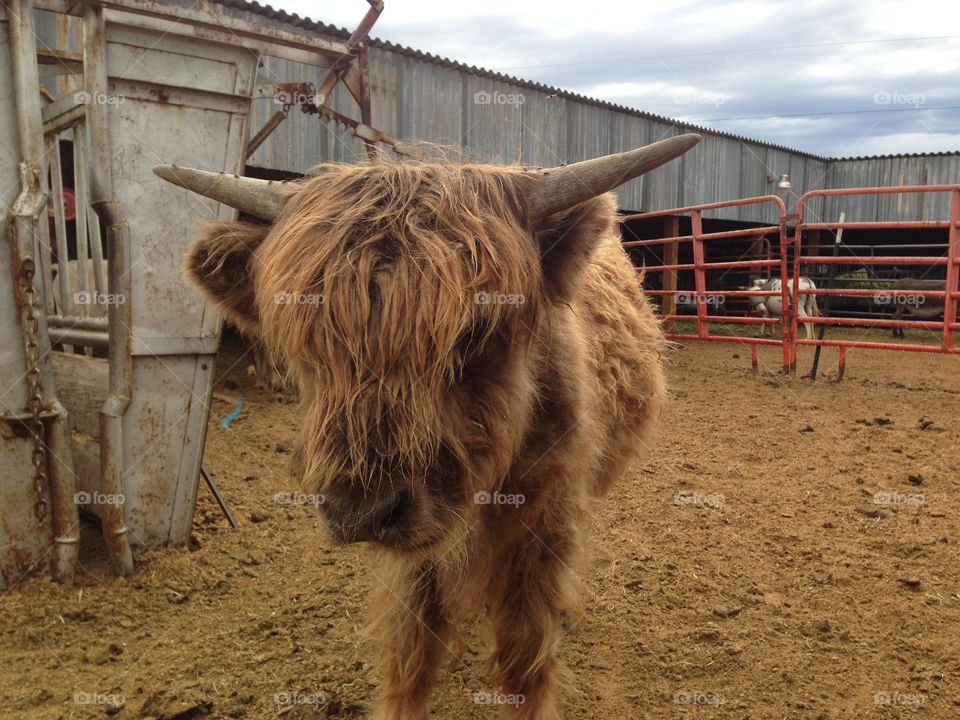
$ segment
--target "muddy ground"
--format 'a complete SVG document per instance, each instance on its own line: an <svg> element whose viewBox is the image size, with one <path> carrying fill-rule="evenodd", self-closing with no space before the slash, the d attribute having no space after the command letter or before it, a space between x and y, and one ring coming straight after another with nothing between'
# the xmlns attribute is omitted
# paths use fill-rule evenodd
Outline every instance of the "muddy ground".
<svg viewBox="0 0 960 720"><path fill-rule="evenodd" d="M815 383L780 375L776 350L761 349L761 374L750 373L749 350L735 345L690 344L670 353L669 366L673 397L655 450L618 485L596 521L590 566L583 572L589 609L562 649L578 690L565 701L564 718L960 718L960 358L851 350L845 381L835 384L836 350L824 353L826 377ZM297 409L252 388L242 360L226 355L212 413L206 460L241 526L232 531L205 487L200 489L192 547L154 551L140 558L134 577L113 579L99 554L88 551L75 588L35 579L0 597L0 718L365 718L377 683L372 644L362 638L367 588L377 581L365 567L361 548L328 548L311 508L275 501L276 494L297 489L286 472L297 426ZM480 624L468 629L462 653L445 673L429 717L464 720L495 717L495 709L474 701L492 689L484 668L484 636ZM225 431L218 426L240 392L250 399L241 418ZM810 350L803 350L799 366L809 368Z"/></svg>

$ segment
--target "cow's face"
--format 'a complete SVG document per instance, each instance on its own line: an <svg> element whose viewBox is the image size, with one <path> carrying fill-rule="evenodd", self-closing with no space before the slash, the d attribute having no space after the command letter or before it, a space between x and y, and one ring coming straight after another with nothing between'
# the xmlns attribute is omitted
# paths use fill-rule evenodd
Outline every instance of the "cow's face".
<svg viewBox="0 0 960 720"><path fill-rule="evenodd" d="M401 550L426 550L462 536L483 509L476 497L497 490L528 430L537 401L544 332L550 306L568 301L595 244L610 233L614 215L611 197L602 196L540 220L531 220L524 204L530 176L504 168L393 165L362 168L331 167L299 186L270 231L236 223L213 224L187 257L187 273L239 326L257 335L298 378L305 412L295 463L307 489L324 497L322 509L333 535L342 542L369 540Z"/></svg>

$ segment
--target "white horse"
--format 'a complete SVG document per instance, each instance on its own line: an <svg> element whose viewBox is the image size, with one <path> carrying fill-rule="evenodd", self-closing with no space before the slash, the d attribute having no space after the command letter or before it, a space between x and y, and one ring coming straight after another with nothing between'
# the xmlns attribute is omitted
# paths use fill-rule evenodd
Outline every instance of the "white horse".
<svg viewBox="0 0 960 720"><path fill-rule="evenodd" d="M779 318L782 314L782 295L767 295L749 296L751 310L756 312L763 318L774 317ZM801 294L798 306L798 314L800 318L820 316L815 294ZM753 281L747 289L752 290L782 292L781 278L764 279L760 278ZM817 287L810 278L802 276L799 280L799 290L813 290ZM813 322L803 322L807 339L813 339ZM793 291L793 283L788 281L787 289L791 300ZM761 324L760 336L765 335L768 328L768 324Z"/></svg>

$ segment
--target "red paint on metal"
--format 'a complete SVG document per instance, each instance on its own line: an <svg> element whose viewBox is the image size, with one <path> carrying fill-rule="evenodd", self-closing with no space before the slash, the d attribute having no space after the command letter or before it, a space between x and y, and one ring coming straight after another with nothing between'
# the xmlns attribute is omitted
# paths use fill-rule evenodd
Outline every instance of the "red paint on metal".
<svg viewBox="0 0 960 720"><path fill-rule="evenodd" d="M691 242L693 262L644 266L644 272L694 271L697 334L667 333L669 339L749 344L751 348L751 365L757 371L757 345L782 347L784 371L795 375L798 346L831 346L839 349L838 381L844 376L847 348L877 349L912 352L960 354L955 338L960 327L957 308L960 293L957 288L960 277L960 185L930 185L922 186L858 188L809 191L800 198L794 214L788 214L781 198L771 195L689 206L667 210L623 216L622 222L687 214L691 214L691 235L623 242L625 248L650 247L676 242ZM801 264L847 264L852 262L864 265L922 265L947 267L945 290L910 290L911 295L944 299L943 321L832 317L803 317L803 322L838 327L855 326L873 328L933 329L942 331L938 346L892 342L800 339L798 335L800 320L796 300L802 295L845 297L870 297L890 290L848 288L799 290ZM949 229L947 256L920 256L898 255L857 258L802 254L802 233L813 230L835 230L839 228L877 230L900 229ZM832 196L950 192L950 215L948 220L860 222L804 222L804 209L810 198ZM773 202L778 209L779 225L710 233L703 233L702 213L707 210L757 204ZM732 238L769 235L777 232L780 240L780 259L706 262L703 243ZM778 267L783 281L780 291L707 290L706 272L716 269ZM727 297L780 296L783 309L780 319L707 314L706 296ZM710 334L710 323L753 325L781 324L781 339ZM685 315L669 314L661 317L669 321L695 319ZM662 296L677 292L672 290L648 290L647 295ZM789 238L787 225L794 225Z"/></svg>

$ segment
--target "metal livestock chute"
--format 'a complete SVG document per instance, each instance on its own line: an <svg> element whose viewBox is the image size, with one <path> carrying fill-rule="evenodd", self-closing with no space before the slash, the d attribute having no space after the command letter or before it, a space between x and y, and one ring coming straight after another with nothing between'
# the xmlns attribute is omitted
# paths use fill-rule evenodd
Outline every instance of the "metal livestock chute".
<svg viewBox="0 0 960 720"><path fill-rule="evenodd" d="M12 0L0 9L0 223L9 242L0 243L0 585L7 588L34 574L50 572L59 580L70 581L77 564L80 516L98 518L107 554L117 574L131 573L136 555L146 549L186 543L191 531L222 320L181 277L179 264L199 220L232 217L235 211L161 181L150 169L162 161L231 172L242 172L248 149L248 120L252 99L280 91L257 82L264 55L294 61L316 69L323 92L297 99L315 115L345 124L371 149L376 141L395 144L394 139L329 109L322 98L341 80L369 117L364 69L350 63L364 53L360 44L382 7L374 2L352 38L345 43L225 17L216 3L202 1L189 7L156 2L73 3L60 0ZM36 37L53 27L57 39L37 45ZM285 118L284 114L254 136L259 141Z"/></svg>

